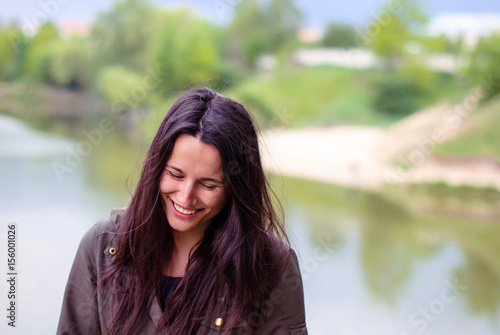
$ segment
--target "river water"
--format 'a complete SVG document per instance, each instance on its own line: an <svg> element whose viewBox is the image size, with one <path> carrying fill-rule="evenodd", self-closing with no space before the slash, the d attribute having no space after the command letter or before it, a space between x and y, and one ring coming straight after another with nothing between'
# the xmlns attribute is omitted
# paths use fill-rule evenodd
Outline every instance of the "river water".
<svg viewBox="0 0 500 335"><path fill-rule="evenodd" d="M485 220L420 212L382 195L297 179L273 176L272 180L284 206L287 225L295 249L299 257L303 276L309 334L316 335L386 335L499 334L500 278L500 220ZM111 209L126 206L130 192L124 181L136 171L146 148L130 143L116 131L94 133L93 141L75 141L35 130L18 120L0 114L0 258L4 275L7 279L7 226L16 224L16 329L7 326L8 285L5 279L1 281L2 334L55 334L65 284L79 242L85 231L99 219L108 215Z"/></svg>

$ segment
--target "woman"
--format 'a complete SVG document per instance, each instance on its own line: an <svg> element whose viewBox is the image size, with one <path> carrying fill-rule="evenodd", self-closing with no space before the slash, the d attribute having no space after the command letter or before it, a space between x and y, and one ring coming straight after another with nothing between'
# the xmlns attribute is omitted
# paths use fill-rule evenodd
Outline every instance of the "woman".
<svg viewBox="0 0 500 335"><path fill-rule="evenodd" d="M67 284L57 334L307 334L301 278L295 253L289 247L284 229L273 208L269 186L262 168L256 131L252 118L242 105L205 88L193 88L175 102L162 122L146 157L138 185L127 210L114 210L110 217L95 224L82 239Z"/></svg>

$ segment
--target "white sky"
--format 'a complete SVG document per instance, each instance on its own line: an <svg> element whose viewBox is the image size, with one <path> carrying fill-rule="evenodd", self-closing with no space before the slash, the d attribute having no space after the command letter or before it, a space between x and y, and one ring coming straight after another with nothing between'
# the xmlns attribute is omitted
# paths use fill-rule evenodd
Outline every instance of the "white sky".
<svg viewBox="0 0 500 335"><path fill-rule="evenodd" d="M418 0L425 11L432 19L428 31L452 34L465 30L471 34L481 34L499 26L500 6L500 0ZM47 17L57 22L77 21L92 22L100 12L109 10L114 5L115 0L18 0L10 1L8 6L4 5L0 12L0 22L9 22L16 20L23 27ZM331 21L350 23L361 28L374 18L387 4L388 0L294 0L304 13L304 26L324 27ZM189 5L199 14L214 22L222 24L230 19L235 4L245 0L152 0L152 2L166 6Z"/></svg>

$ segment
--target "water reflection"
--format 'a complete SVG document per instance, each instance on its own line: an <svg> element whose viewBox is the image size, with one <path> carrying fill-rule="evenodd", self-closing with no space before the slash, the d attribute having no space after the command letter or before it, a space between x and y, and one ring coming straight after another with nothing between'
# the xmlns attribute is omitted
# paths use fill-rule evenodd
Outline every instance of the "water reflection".
<svg viewBox="0 0 500 335"><path fill-rule="evenodd" d="M9 223L17 223L17 300L18 315L15 334L54 334L60 311L60 305L65 284L79 242L85 231L101 217L108 213L112 205L103 191L95 192L89 188L83 177L84 165L67 175L63 183L59 181L51 166L53 162L64 160L67 146L73 145L74 141L60 139L34 130L14 119L0 116L0 127L3 131L0 136L0 241L2 253L1 259L5 259L5 234ZM2 322L0 333L9 334L13 330ZM6 292L6 283L4 279L0 283L0 292ZM6 295L2 295L2 307L7 302Z"/></svg>
<svg viewBox="0 0 500 335"><path fill-rule="evenodd" d="M500 283L498 271L497 271L482 260L472 256L468 256L465 264L455 270L454 275L457 277L458 281L469 288L465 296L467 309L472 315L485 315L493 322L498 320L498 315L500 308Z"/></svg>
<svg viewBox="0 0 500 335"><path fill-rule="evenodd" d="M500 295L500 268L499 253L500 222L470 220L428 213L417 214L401 206L401 202L393 202L381 194L363 192L296 179L285 178L286 209L292 216L299 206L309 230L308 241L301 243L319 247L318 241L327 236L335 236L334 241L343 245L333 250L338 254L348 258L358 266L363 282L358 284L357 273L324 271L329 277L323 280L323 286L306 285L306 290L315 300L307 308L317 313L316 305L325 304L333 314L341 307L335 303L323 301L322 296L339 298L345 308L350 309L350 302L342 301L342 294L325 294L324 290L350 292L357 308L353 311L356 315L371 319L375 315L378 323L384 324L385 331L374 331L372 325L349 325L350 319L337 319L333 316L326 320L316 320L315 316L308 314L308 318L323 324L316 331L327 334L324 329L331 326L332 317L339 322L335 329L348 333L393 334L418 334L425 328L427 334L443 334L439 329L446 329L446 333L465 334L481 329L480 334L497 334ZM442 293L447 298L453 288L458 292L453 303L447 304L439 299ZM365 291L366 295L360 298L353 291ZM324 262L323 267L335 267L334 262ZM359 249L350 252L353 244ZM304 258L312 256L306 250ZM483 320L483 316L488 317L489 321ZM316 323L312 327L316 330Z"/></svg>

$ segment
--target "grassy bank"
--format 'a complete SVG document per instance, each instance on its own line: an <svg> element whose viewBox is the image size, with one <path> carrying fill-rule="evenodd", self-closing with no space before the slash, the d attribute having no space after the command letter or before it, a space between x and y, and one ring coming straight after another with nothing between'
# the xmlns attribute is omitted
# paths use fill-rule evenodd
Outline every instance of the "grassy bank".
<svg viewBox="0 0 500 335"><path fill-rule="evenodd" d="M357 124L386 125L393 121L391 117L377 113L371 108L371 101L373 97L372 83L377 75L375 72L325 67L317 67L313 68L296 68L261 74L251 77L226 94L238 99L261 114L271 126L296 127L314 126L339 123L346 124Z"/></svg>
<svg viewBox="0 0 500 335"><path fill-rule="evenodd" d="M435 150L435 155L440 156L454 158L472 158L476 157L491 158L500 161L500 133L498 129L500 122L500 97L496 97L482 104L466 121L466 126L464 130L455 137L445 142L438 145Z"/></svg>

